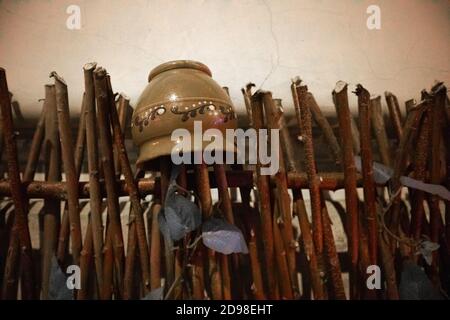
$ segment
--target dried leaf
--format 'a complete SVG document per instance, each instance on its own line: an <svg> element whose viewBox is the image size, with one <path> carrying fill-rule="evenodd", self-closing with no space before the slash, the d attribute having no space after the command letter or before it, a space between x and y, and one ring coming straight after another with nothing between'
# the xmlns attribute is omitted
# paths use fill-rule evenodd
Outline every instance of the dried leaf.
<svg viewBox="0 0 450 320"><path fill-rule="evenodd" d="M432 194L437 195L446 200L450 200L450 191L443 186L442 185L432 184L425 183L421 181L405 176L401 176L400 179L401 184L405 186L423 191Z"/></svg>
<svg viewBox="0 0 450 320"><path fill-rule="evenodd" d="M203 224L202 231L202 239L205 246L213 250L224 254L239 253L248 253L248 248L243 235L241 231L235 226L227 222L223 219L217 218L211 218Z"/></svg>
<svg viewBox="0 0 450 320"><path fill-rule="evenodd" d="M436 243L426 240L424 240L420 242L417 254L421 254L428 265L432 265L432 259L433 251L437 250L440 246L438 243Z"/></svg>
<svg viewBox="0 0 450 320"><path fill-rule="evenodd" d="M405 300L442 300L443 298L442 294L439 291L432 283L425 273L423 269L411 261L406 261L403 266L399 288L399 293L400 299Z"/></svg>
<svg viewBox="0 0 450 320"><path fill-rule="evenodd" d="M183 238L188 233L198 228L201 223L201 212L197 205L185 197L176 192L178 188L175 182L180 170L180 166L174 166L172 172L164 206L159 213L158 220L161 232L166 236L170 236L173 241L177 241Z"/></svg>
<svg viewBox="0 0 450 320"><path fill-rule="evenodd" d="M373 173L374 181L378 184L384 184L391 179L391 178L393 174L393 169L386 166L382 164L377 162L373 162ZM359 173L363 172L362 171L362 163L361 158L360 156L356 156L354 157L355 163L355 165Z"/></svg>
<svg viewBox="0 0 450 320"><path fill-rule="evenodd" d="M176 194L174 190L169 190L166 202L165 213L167 224L171 234L172 239L176 241L184 237L188 233L198 228L201 223L201 214L200 210L197 206L182 195Z"/></svg>
<svg viewBox="0 0 450 320"><path fill-rule="evenodd" d="M150 292L144 297L143 296L142 300L163 300L164 287L160 287L156 289L155 289Z"/></svg>
<svg viewBox="0 0 450 320"><path fill-rule="evenodd" d="M61 269L55 256L52 259L49 281L49 287L48 300L73 300L73 291L67 287L67 277L65 273Z"/></svg>
<svg viewBox="0 0 450 320"><path fill-rule="evenodd" d="M405 176L400 176L400 183L405 186L440 196L443 199L450 201L450 191L442 185L432 184L425 183L421 181ZM377 184L384 184L389 181L393 174L393 169L387 167L382 164L375 162L373 162L373 173L374 179ZM358 172L362 172L362 164L360 155L354 157L356 167Z"/></svg>

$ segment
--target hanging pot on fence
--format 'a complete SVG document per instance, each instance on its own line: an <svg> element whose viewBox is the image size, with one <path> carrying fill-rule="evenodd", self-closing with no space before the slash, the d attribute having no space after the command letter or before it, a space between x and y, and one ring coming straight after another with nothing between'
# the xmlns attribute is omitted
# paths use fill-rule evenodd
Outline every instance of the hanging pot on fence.
<svg viewBox="0 0 450 320"><path fill-rule="evenodd" d="M149 81L138 101L132 117L132 132L133 140L140 150L137 164L141 166L145 164L150 165L152 160L165 155L169 155L176 150L181 142L172 140L172 132L176 129L187 129L193 138L194 126L194 121L201 121L202 134L206 129L215 128L219 130L225 135L225 130L229 128L236 129L236 122L234 110L232 103L225 90L212 79L211 72L207 66L199 62L184 60L178 60L165 63L160 65L151 71L148 79ZM203 141L199 144L192 144L188 150L183 146L183 151L194 152L201 151L211 142ZM234 143L224 140L223 149L216 151L235 152Z"/></svg>

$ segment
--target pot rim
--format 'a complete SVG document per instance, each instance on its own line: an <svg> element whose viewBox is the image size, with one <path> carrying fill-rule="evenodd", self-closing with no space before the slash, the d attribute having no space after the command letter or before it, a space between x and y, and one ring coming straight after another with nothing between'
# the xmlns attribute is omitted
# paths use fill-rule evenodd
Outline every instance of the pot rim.
<svg viewBox="0 0 450 320"><path fill-rule="evenodd" d="M201 71L212 77L212 74L209 68L204 64L200 62L192 60L174 60L162 64L152 69L148 77L148 82L149 82L158 75L163 72L175 69L179 69L184 68L189 69L193 69Z"/></svg>

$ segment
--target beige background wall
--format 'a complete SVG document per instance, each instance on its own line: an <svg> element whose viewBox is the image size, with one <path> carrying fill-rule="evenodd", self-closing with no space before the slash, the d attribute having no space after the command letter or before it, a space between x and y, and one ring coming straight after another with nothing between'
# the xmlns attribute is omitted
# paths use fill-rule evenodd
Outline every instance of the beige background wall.
<svg viewBox="0 0 450 320"><path fill-rule="evenodd" d="M6 67L10 90L21 104L23 112L27 117L38 114L41 106L38 99L43 97L43 85L49 81L49 72L55 70L66 79L69 86L71 107L78 111L83 90L82 67L85 62L96 61L111 73L114 90L126 92L134 102L145 85L149 70L158 64L173 59L195 59L203 62L211 68L214 77L220 84L229 86L236 106L243 111L240 88L250 81L284 99L286 109L291 110L290 79L297 74L307 83L321 105L329 112L333 112L330 94L337 80L344 80L353 85L361 81L372 93L383 93L386 89L396 93L401 101L413 97L418 98L420 90L425 87L429 88L436 78L450 83L450 44L450 5L448 0L392 0L378 1L348 0L258 1L254 0L116 1L38 1L4 1L0 2L0 66ZM81 7L81 30L69 30L66 26L66 9L71 3ZM366 27L367 7L376 3L381 9L381 30L370 30ZM351 97L352 105L357 101Z"/></svg>

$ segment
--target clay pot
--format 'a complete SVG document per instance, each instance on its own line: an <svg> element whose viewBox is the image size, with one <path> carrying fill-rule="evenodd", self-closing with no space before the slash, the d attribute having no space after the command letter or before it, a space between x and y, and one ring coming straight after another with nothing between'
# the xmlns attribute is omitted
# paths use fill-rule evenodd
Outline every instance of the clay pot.
<svg viewBox="0 0 450 320"><path fill-rule="evenodd" d="M236 129L236 118L232 103L225 90L212 79L211 72L207 66L199 62L184 60L178 60L165 63L158 66L151 71L148 78L148 83L138 101L132 117L132 134L134 142L141 150L136 164L141 165L160 156L170 155L177 146L177 141L172 141L172 132L176 129L183 128L192 133L194 129L194 121L201 121L202 131L212 128L220 129L224 137L226 128ZM189 151L193 152L202 150L210 142L204 142L200 145L192 146ZM223 151L234 152L234 143L224 142Z"/></svg>

